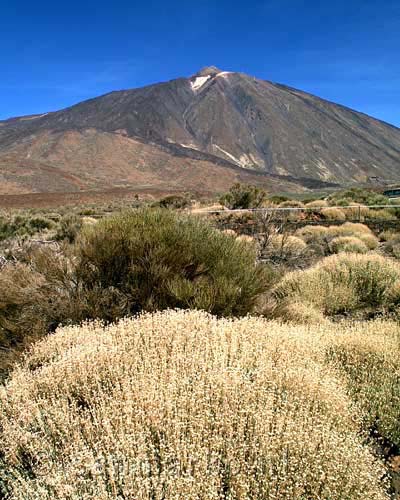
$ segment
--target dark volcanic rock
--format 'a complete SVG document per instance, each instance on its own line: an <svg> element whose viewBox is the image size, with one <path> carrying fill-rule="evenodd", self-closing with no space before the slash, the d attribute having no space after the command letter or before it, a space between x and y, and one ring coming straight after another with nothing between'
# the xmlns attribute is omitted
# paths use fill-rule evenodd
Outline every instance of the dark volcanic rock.
<svg viewBox="0 0 400 500"><path fill-rule="evenodd" d="M43 115L18 118L0 122L0 163L3 159L22 160L22 154L56 168L57 157L50 145L46 154L46 144L42 140L40 152L29 149L29 144L43 136L73 132L83 133L93 129L100 133L116 134L168 152L178 159L183 157L211 162L223 166L235 166L260 174L270 174L291 180L302 178L300 184L312 187L322 187L321 181L333 183L366 182L370 176L388 182L400 180L400 129L352 110L289 87L262 80L240 73L225 72L214 67L206 67L195 75L137 89L118 91L80 103L64 110Z"/></svg>

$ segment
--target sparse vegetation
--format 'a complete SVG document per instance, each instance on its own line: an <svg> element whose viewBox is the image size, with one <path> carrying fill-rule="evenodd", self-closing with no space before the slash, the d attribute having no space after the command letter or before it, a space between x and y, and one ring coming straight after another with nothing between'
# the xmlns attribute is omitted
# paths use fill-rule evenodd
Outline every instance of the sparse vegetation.
<svg viewBox="0 0 400 500"><path fill-rule="evenodd" d="M7 376L0 397L0 498L88 498L190 498L341 499L387 498L381 458L376 452L399 454L400 438L399 349L400 285L400 236L393 222L396 212L371 208L373 196L345 198L354 205L349 211L332 207L338 200L332 197L307 203L303 211L210 213L206 210L224 208L210 200L193 204L193 216L188 215L187 197L167 196L159 202L134 202L142 208L120 213L121 205L81 206L70 209L3 212L0 221L0 376ZM277 203L303 208L302 202L259 195L250 186L239 186L235 195L250 196L250 205ZM197 311L157 311L164 309L206 309L216 317ZM21 366L14 367L21 349L29 349ZM141 316L114 322L141 312ZM248 312L265 318L248 317Z"/></svg>

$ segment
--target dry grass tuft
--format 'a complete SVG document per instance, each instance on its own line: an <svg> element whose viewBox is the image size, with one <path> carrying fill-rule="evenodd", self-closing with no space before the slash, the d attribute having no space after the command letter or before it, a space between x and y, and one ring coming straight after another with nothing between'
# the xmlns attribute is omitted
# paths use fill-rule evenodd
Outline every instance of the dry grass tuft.
<svg viewBox="0 0 400 500"><path fill-rule="evenodd" d="M338 326L289 326L250 317L238 320L218 319L201 312L169 312L148 314L107 327L95 323L61 329L54 335L36 344L5 387L0 389L1 466L0 471L4 492L14 499L107 499L126 498L164 500L181 499L279 499L382 500L387 498L380 481L383 471L357 433L360 425L336 370L325 363L326 346L338 332Z"/></svg>

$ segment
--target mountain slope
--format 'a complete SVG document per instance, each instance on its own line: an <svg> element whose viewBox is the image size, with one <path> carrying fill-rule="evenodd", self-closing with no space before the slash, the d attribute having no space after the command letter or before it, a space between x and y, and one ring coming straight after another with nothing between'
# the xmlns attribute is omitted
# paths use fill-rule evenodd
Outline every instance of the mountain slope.
<svg viewBox="0 0 400 500"><path fill-rule="evenodd" d="M400 129L349 109L286 86L260 80L241 73L224 72L210 66L190 78L182 78L138 89L119 91L86 101L61 111L0 122L0 163L3 173L13 165L15 172L9 174L9 180L19 185L17 164L32 162L64 171L78 179L72 182L76 189L100 188L105 185L169 183L168 169L153 159L163 153L165 163L175 164L178 185L189 188L203 178L217 191L217 185L207 177L203 163L212 164L218 178L234 168L239 178L245 168L259 182L268 182L271 177L263 179L260 174L287 176L289 184L293 177L338 183L363 182L374 176L388 182L400 180ZM184 177L177 166L183 162L189 166ZM139 160L135 157L139 143L142 154ZM45 183L32 189L46 189ZM68 144L77 140L81 146ZM59 190L66 189L61 181Z"/></svg>

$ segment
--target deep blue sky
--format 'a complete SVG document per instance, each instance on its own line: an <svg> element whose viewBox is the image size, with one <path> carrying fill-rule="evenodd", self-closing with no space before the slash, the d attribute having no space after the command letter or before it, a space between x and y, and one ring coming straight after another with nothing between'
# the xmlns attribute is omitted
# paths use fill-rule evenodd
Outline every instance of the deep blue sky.
<svg viewBox="0 0 400 500"><path fill-rule="evenodd" d="M189 76L205 65L215 65L225 70L241 71L266 79L290 85L375 116L400 127L400 0L259 0L192 0L146 0L142 2L131 0L60 0L0 0L0 118L55 110L112 90L136 87L181 76Z"/></svg>

